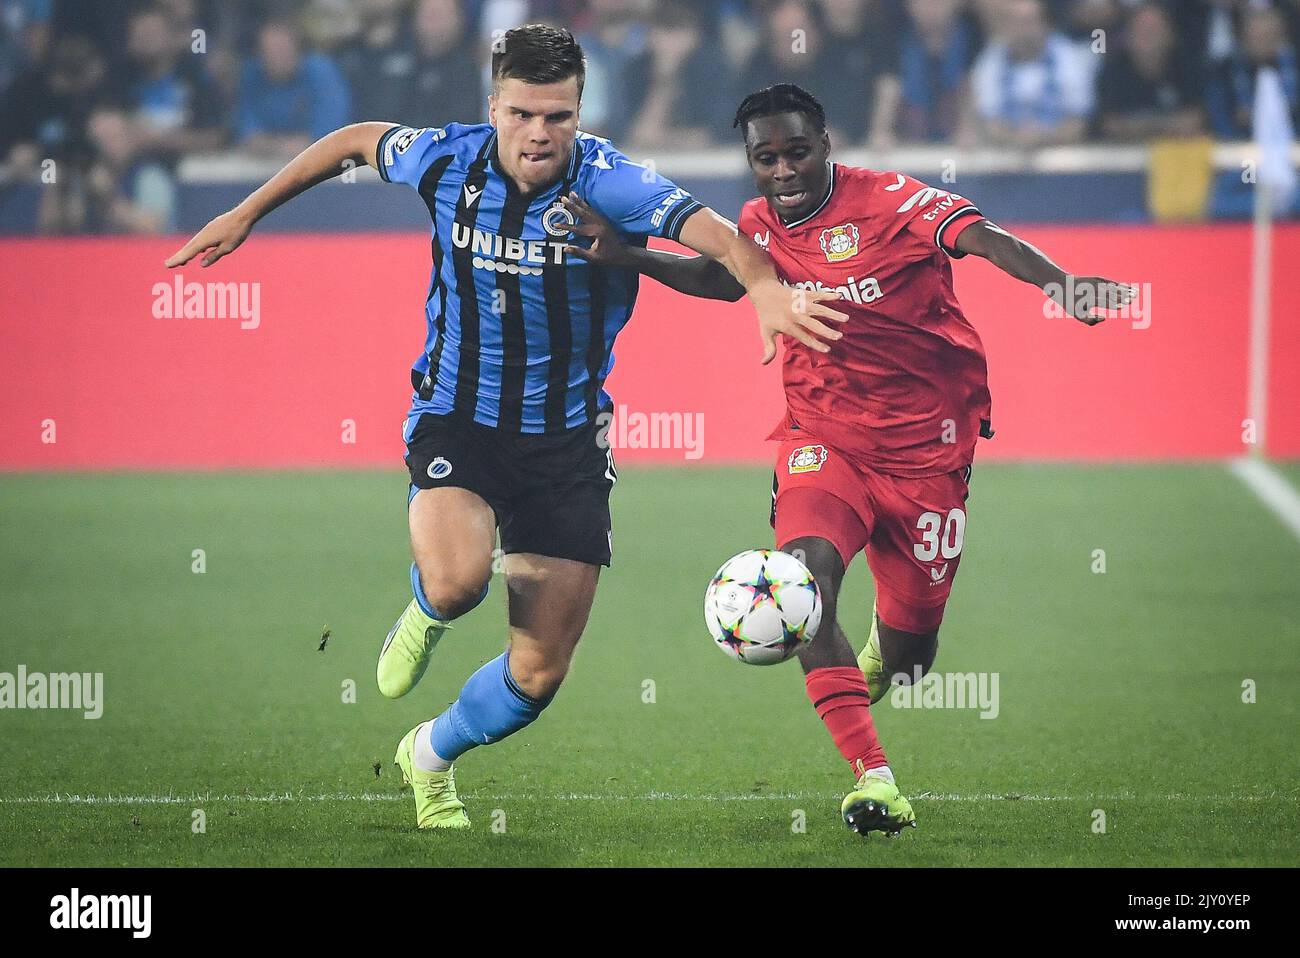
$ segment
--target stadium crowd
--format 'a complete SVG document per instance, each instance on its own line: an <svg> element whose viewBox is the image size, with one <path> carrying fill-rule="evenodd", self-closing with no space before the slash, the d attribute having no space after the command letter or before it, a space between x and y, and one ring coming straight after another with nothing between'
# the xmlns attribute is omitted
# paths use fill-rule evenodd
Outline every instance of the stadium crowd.
<svg viewBox="0 0 1300 958"><path fill-rule="evenodd" d="M1203 135L1223 140L1249 139L1256 71L1274 66L1296 126L1300 128L1300 0L641 0L120 0L0 0L0 183L36 180L51 161L71 171L73 185L41 211L42 232L151 231L167 228L177 165L188 154L229 151L284 160L329 130L358 119L389 119L419 127L485 120L490 44L507 28L533 19L564 24L576 33L589 57L582 126L637 151L680 150L733 142L732 111L743 94L778 81L794 81L815 92L827 107L835 143L884 149L915 142L1034 147Z"/></svg>

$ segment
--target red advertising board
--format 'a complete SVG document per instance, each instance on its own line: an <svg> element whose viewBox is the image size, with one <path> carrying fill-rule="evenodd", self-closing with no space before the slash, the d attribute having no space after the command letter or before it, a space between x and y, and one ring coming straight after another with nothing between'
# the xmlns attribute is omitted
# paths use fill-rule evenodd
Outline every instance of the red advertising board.
<svg viewBox="0 0 1300 958"><path fill-rule="evenodd" d="M429 251L427 236L406 233L356 236L320 234L254 236L240 251L208 270L167 271L162 264L179 239L95 238L0 240L0 469L306 467L400 465L400 428L409 398L409 365L422 348ZM1106 460L1227 457L1242 454L1249 379L1250 228L1246 225L1168 226L1034 226L1021 232L1069 269L1143 283L1142 315L1091 327L1043 315L1043 296L971 257L954 265L959 297L984 339L989 359L996 439L981 443L980 459ZM761 367L758 337L749 306L686 298L645 280L634 318L620 339L609 388L626 422L612 432L622 462L757 462L769 456L764 438L782 409L778 364ZM1290 268L1300 257L1300 224L1275 231L1267 444L1272 455L1300 457L1300 281ZM175 297L177 278L183 283L223 284L204 305L205 318L185 318L185 285ZM689 415L689 448L654 448Z"/></svg>

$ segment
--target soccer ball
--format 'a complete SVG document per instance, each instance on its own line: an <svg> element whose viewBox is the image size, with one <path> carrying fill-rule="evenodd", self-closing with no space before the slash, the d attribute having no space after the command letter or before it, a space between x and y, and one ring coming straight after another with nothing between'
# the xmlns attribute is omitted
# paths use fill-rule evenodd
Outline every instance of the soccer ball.
<svg viewBox="0 0 1300 958"><path fill-rule="evenodd" d="M748 550L728 559L713 577L706 591L704 605L706 624L717 646L732 658L752 665L770 665L785 661L813 639L821 623L822 605L818 586L806 566L791 554L774 550Z"/></svg>

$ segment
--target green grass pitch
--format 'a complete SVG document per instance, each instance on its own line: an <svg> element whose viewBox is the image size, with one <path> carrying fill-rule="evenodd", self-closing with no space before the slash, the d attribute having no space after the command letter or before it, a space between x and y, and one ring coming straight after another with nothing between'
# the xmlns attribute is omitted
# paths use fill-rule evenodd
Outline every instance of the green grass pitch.
<svg viewBox="0 0 1300 958"><path fill-rule="evenodd" d="M0 670L104 672L105 709L98 721L68 711L0 710L0 865L1295 865L1300 859L1299 657L1300 543L1220 464L1180 466L976 466L963 562L941 636L940 671L998 673L999 716L982 720L977 710L876 710L877 727L921 825L895 841L848 834L837 814L850 775L805 699L798 667L745 668L710 647L699 604L709 574L734 551L769 544L767 469L626 469L615 494L615 567L606 573L570 680L540 722L503 743L469 753L457 776L475 827L465 834L419 834L390 762L399 736L452 701L467 674L504 646L504 582L444 639L419 689L394 703L374 689L374 656L407 597L403 477L398 472L0 476ZM861 560L852 568L840 612L847 632L860 646L871 607L871 583ZM206 572L192 572L194 549L205 550ZM1242 703L1244 680L1255 682L1257 702ZM1105 574L1092 572L1097 549L1105 550ZM206 832L193 831L195 809L204 811ZM355 703L343 702L346 681L355 681Z"/></svg>

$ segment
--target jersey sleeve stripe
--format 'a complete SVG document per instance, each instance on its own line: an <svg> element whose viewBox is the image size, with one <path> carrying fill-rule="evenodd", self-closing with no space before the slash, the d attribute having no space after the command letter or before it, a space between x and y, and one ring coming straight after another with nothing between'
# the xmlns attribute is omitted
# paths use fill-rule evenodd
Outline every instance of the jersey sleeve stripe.
<svg viewBox="0 0 1300 958"><path fill-rule="evenodd" d="M703 204L691 199L677 208L669 217L663 235L667 238L677 242L681 230L687 219L697 211L703 208Z"/></svg>
<svg viewBox="0 0 1300 958"><path fill-rule="evenodd" d="M956 252L943 242L944 233L949 225L959 218L968 215L983 216L975 205L968 205L952 212L941 223L935 233L935 242L938 247L951 255Z"/></svg>
<svg viewBox="0 0 1300 958"><path fill-rule="evenodd" d="M386 182L391 182L387 174L383 158L385 145L394 133L403 127L399 125L394 125L382 134L377 143L376 150L376 167L382 179Z"/></svg>

